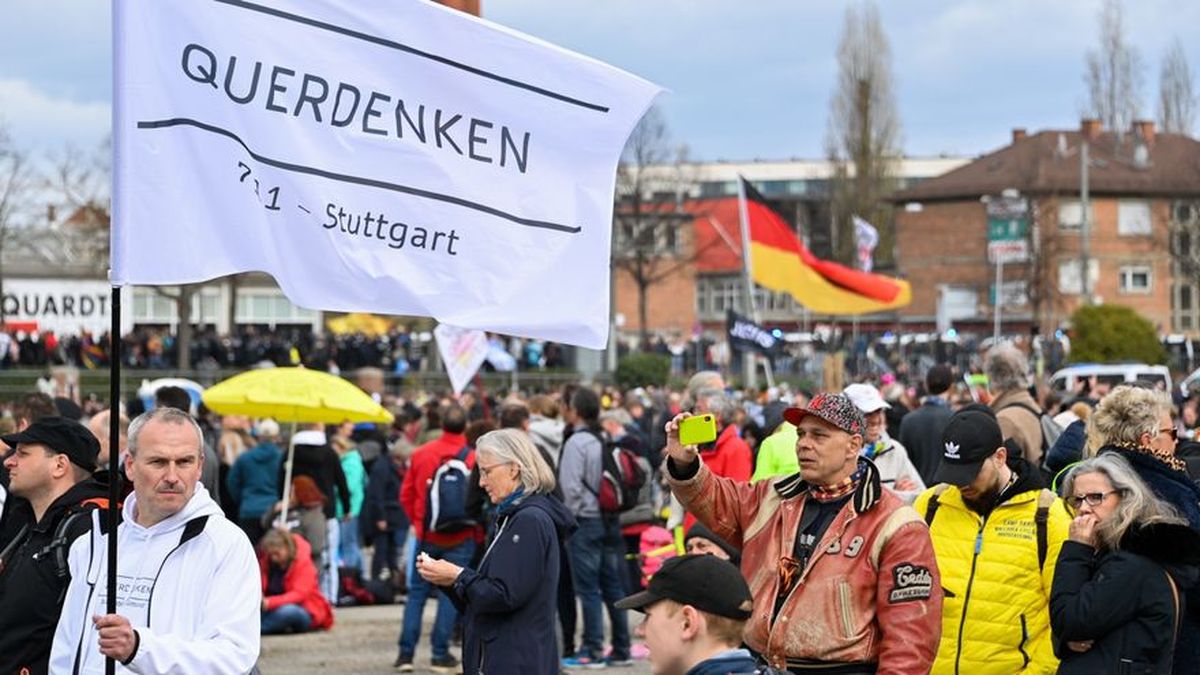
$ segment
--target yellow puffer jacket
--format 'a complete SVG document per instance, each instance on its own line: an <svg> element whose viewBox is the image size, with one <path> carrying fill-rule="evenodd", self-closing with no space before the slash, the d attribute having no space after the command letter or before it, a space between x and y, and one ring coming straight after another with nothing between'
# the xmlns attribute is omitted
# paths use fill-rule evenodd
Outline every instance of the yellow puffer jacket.
<svg viewBox="0 0 1200 675"><path fill-rule="evenodd" d="M1035 518L1042 491L1032 484L1024 491L1019 480L1013 495L993 510L986 520L966 507L957 487L939 485L924 491L913 506L925 518L931 497L937 491L939 506L933 517L931 536L944 590L943 627L938 653L931 674L976 675L1053 674L1059 665L1052 648L1048 606L1056 561L1071 520L1062 502L1048 493L1041 503L1049 505L1046 532L1047 552L1040 573Z"/></svg>

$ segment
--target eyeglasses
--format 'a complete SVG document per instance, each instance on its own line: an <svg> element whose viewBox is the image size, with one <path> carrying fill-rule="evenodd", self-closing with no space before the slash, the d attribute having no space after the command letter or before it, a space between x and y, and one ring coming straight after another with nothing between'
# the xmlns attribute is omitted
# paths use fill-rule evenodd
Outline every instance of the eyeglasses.
<svg viewBox="0 0 1200 675"><path fill-rule="evenodd" d="M1178 442L1178 430L1174 427L1167 428L1163 428L1159 430L1159 434L1166 434L1170 436L1173 441Z"/></svg>
<svg viewBox="0 0 1200 675"><path fill-rule="evenodd" d="M1097 492L1087 493L1083 495L1074 495L1066 498L1065 502L1072 512L1077 512L1084 502L1093 507L1099 506L1109 495L1120 493L1120 490L1112 490L1105 492Z"/></svg>
<svg viewBox="0 0 1200 675"><path fill-rule="evenodd" d="M498 463L489 467L486 467L481 464L477 465L478 466L481 477L488 477L491 471L492 471L499 467L507 465L513 462L501 462L503 463Z"/></svg>

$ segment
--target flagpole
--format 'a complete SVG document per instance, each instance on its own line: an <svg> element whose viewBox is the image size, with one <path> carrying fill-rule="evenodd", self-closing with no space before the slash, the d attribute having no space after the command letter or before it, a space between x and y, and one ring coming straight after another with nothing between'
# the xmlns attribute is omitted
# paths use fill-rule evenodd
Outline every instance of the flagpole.
<svg viewBox="0 0 1200 675"><path fill-rule="evenodd" d="M753 282L751 276L751 266L749 224L746 192L744 187L746 179L738 174L739 221L742 247L743 300L755 323L761 326L761 321L757 307L753 299ZM751 389L757 389L757 372L755 363L756 359L753 351L749 349L743 349L743 373L745 380L744 385Z"/></svg>
<svg viewBox="0 0 1200 675"><path fill-rule="evenodd" d="M128 7L125 0L114 0L111 18L111 31L113 43L112 78L114 92L111 123L112 145L112 169L110 228L110 254L111 316L109 336L110 363L109 456L109 499L107 519L107 583L106 614L117 613L117 597L118 565L117 534L122 482L120 470L119 424L121 395L121 287L124 281L121 256L123 243L120 222L123 213L121 148L124 142L122 130L124 99L119 90L124 84L123 72L125 59L126 41L122 28ZM105 675L115 675L116 661L111 657L105 657Z"/></svg>
<svg viewBox="0 0 1200 675"><path fill-rule="evenodd" d="M110 360L109 459L108 463L109 483L107 518L107 553L108 561L106 613L114 615L117 611L116 600L117 574L117 533L122 484L119 459L120 451L119 435L121 356L120 350L121 300L120 286L111 287L111 316L109 342ZM112 675L115 671L115 660L106 657L106 673Z"/></svg>

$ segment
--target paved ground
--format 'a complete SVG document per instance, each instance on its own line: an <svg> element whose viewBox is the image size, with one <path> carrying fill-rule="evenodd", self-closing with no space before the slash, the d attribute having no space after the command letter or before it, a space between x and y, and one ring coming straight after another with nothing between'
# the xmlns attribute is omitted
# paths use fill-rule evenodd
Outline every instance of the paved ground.
<svg viewBox="0 0 1200 675"><path fill-rule="evenodd" d="M397 654L397 639L404 605L337 608L335 625L330 631L288 636L264 636L259 666L264 675L298 675L312 673L327 675L364 675L393 673L392 664ZM430 657L428 637L433 617L434 602L429 602L426 607L424 628L415 664L419 673L428 666ZM603 671L617 675L645 674L651 672L647 662L639 662L631 668L613 668ZM452 653L459 657L458 648L452 648Z"/></svg>

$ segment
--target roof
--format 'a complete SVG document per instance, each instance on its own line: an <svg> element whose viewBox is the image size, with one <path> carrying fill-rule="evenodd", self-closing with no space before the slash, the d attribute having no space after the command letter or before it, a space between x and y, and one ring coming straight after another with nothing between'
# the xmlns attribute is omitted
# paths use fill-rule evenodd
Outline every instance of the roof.
<svg viewBox="0 0 1200 675"><path fill-rule="evenodd" d="M1080 165L1079 153L1081 134L1079 130L1047 130L1017 140L1013 143L967 164L893 195L893 202L930 201L976 198L1014 188L1026 194L1079 193ZM1117 134L1112 131L1101 133L1089 144L1090 156L1089 187L1092 194L1179 197L1200 197L1200 142L1185 135L1161 133L1154 134L1139 163L1136 159L1143 144L1134 133Z"/></svg>

